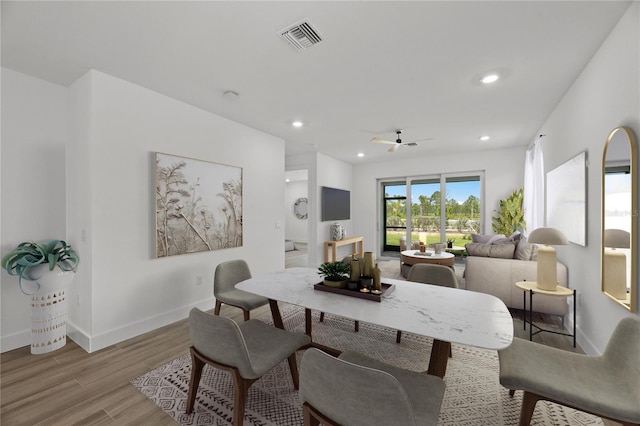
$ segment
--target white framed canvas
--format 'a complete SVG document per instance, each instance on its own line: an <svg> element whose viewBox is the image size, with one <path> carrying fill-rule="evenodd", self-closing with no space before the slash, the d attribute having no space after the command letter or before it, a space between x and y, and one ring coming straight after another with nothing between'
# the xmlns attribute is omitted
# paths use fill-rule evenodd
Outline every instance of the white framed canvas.
<svg viewBox="0 0 640 426"><path fill-rule="evenodd" d="M586 222L587 224L586 209L587 194L586 183L586 172L587 152L584 151L547 173L546 184L546 225L557 229L564 233L570 242L583 246L587 246Z"/></svg>
<svg viewBox="0 0 640 426"><path fill-rule="evenodd" d="M156 152L155 157L156 217L156 258L243 246L242 193L242 168L238 167Z"/></svg>

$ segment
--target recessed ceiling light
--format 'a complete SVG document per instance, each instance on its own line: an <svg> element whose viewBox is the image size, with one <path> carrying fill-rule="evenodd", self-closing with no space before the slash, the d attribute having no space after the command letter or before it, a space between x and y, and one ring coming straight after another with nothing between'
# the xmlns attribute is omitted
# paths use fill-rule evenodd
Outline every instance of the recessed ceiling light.
<svg viewBox="0 0 640 426"><path fill-rule="evenodd" d="M478 138L482 141L486 141L490 139L490 137L485 135L486 136L482 136Z"/></svg>
<svg viewBox="0 0 640 426"><path fill-rule="evenodd" d="M361 152L360 152L356 155L359 157L364 157L365 154Z"/></svg>
<svg viewBox="0 0 640 426"><path fill-rule="evenodd" d="M303 122L299 121L294 121L293 123L292 121L292 126L298 128L302 127L303 126Z"/></svg>
<svg viewBox="0 0 640 426"><path fill-rule="evenodd" d="M285 179L285 182L288 183L290 182L290 179L286 178L288 179Z"/></svg>
<svg viewBox="0 0 640 426"><path fill-rule="evenodd" d="M499 79L499 76L496 74L490 74L485 76L481 79L481 81L482 83L487 84L493 83Z"/></svg>

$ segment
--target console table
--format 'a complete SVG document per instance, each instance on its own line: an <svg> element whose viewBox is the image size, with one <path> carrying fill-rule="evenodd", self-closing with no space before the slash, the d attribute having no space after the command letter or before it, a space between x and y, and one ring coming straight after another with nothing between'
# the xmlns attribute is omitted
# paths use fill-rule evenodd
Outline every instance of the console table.
<svg viewBox="0 0 640 426"><path fill-rule="evenodd" d="M324 258L325 262L331 262L337 260L337 247L345 245L352 244L353 246L352 251L353 255L362 257L364 255L363 240L363 236L358 236L354 237L347 237L343 239L339 240L332 240L324 242ZM332 260L330 260L329 254L330 252L331 247Z"/></svg>

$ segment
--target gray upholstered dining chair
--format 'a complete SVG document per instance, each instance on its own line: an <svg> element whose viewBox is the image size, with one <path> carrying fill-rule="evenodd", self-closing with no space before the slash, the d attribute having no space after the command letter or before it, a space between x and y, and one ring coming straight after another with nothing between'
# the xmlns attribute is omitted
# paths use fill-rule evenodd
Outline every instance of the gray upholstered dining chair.
<svg viewBox="0 0 640 426"><path fill-rule="evenodd" d="M189 324L191 343L192 368L187 401L186 413L190 414L193 410L202 371L205 364L230 372L233 376L234 388L233 425L239 426L243 424L245 405L249 388L253 383L285 359L288 361L294 386L298 390L299 380L295 351L310 343L310 338L304 334L290 332L270 326L258 320L249 320L239 325L232 320L224 317L211 315L194 307L189 313Z"/></svg>
<svg viewBox="0 0 640 426"><path fill-rule="evenodd" d="M415 372L389 365L356 352L346 351L336 358L313 347L307 350L302 358L300 376L300 397L303 404L304 424L317 426L321 423L328 426L340 425L345 426L386 425L402 426L409 425L436 425L445 389L445 383L441 378L423 373Z"/></svg>
<svg viewBox="0 0 640 426"><path fill-rule="evenodd" d="M451 267L435 264L419 263L413 265L409 271L407 278L408 281L442 286L446 287L458 288L458 282L454 271ZM401 340L402 332L397 330L396 342L400 344Z"/></svg>
<svg viewBox="0 0 640 426"><path fill-rule="evenodd" d="M251 293L234 288L236 284L247 279L251 278L251 273L247 263L243 260L239 259L219 263L215 270L213 290L216 301L214 311L215 315L219 315L222 304L223 303L243 309L244 319L247 322L250 318L250 311L261 306L268 304L268 299Z"/></svg>
<svg viewBox="0 0 640 426"><path fill-rule="evenodd" d="M500 383L510 390L511 397L517 389L524 392L519 425L529 425L538 400L547 400L627 425L640 425L640 318L636 316L623 319L617 325L602 356L590 356L561 350L525 340L516 338L508 348L499 351L500 375Z"/></svg>

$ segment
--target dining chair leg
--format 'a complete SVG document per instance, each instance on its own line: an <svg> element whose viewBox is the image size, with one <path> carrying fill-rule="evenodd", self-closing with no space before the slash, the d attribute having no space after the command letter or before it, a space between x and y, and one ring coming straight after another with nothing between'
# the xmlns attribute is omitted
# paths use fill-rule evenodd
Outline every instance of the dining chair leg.
<svg viewBox="0 0 640 426"><path fill-rule="evenodd" d="M535 406L538 400L542 399L539 395L525 391L523 397L520 417L519 426L529 426L534 412Z"/></svg>
<svg viewBox="0 0 640 426"><path fill-rule="evenodd" d="M288 363L290 368L291 376L293 381L294 387L297 391L299 388L299 373L297 365L296 354L295 352L289 356L288 359Z"/></svg>
<svg viewBox="0 0 640 426"><path fill-rule="evenodd" d="M396 334L396 343L400 343L401 342L402 332L398 330Z"/></svg>
<svg viewBox="0 0 640 426"><path fill-rule="evenodd" d="M238 371L234 371L233 375L235 387L234 392L233 421L233 426L243 426L244 420L245 406L248 394L248 389L255 380L248 380L241 377Z"/></svg>
<svg viewBox="0 0 640 426"><path fill-rule="evenodd" d="M320 421L314 416L313 415L309 406L305 403L304 405L303 403L303 415L304 425L307 426L318 426L320 425Z"/></svg>
<svg viewBox="0 0 640 426"><path fill-rule="evenodd" d="M510 389L509 392L509 396L512 397L513 397L515 393L515 389Z"/></svg>
<svg viewBox="0 0 640 426"><path fill-rule="evenodd" d="M250 311L248 310L243 309L244 319L245 322L250 320Z"/></svg>
<svg viewBox="0 0 640 426"><path fill-rule="evenodd" d="M214 314L219 316L222 303L220 301L216 300L214 311Z"/></svg>
<svg viewBox="0 0 640 426"><path fill-rule="evenodd" d="M324 312L320 312L319 322L323 322L324 318Z"/></svg>
<svg viewBox="0 0 640 426"><path fill-rule="evenodd" d="M191 374L187 402L186 414L190 414L193 410L194 406L200 379L203 368L205 363L195 354L192 347L191 352L192 365Z"/></svg>
<svg viewBox="0 0 640 426"><path fill-rule="evenodd" d="M355 321L354 324L354 330L355 332L359 332L359 321Z"/></svg>

